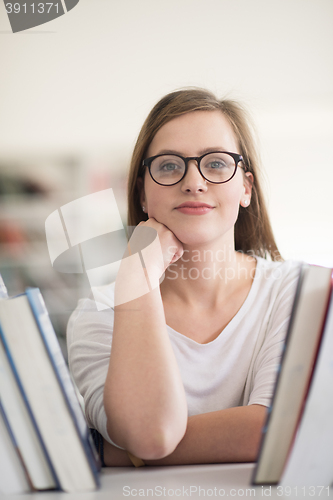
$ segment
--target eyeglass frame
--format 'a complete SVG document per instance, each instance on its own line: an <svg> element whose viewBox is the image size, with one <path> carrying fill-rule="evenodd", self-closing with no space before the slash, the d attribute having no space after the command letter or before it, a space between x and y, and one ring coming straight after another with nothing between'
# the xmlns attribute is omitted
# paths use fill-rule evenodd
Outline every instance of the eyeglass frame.
<svg viewBox="0 0 333 500"><path fill-rule="evenodd" d="M160 154L147 158L142 161L142 167L147 166L149 171L150 176L154 182L162 186L172 186L177 184L183 180L187 173L188 169L188 165L189 161L195 160L200 174L207 182L214 184L222 184L230 181L235 175L238 167L243 168L246 173L248 169L245 163L242 155L225 151L210 151L198 157L184 157L178 154L174 154L172 153L168 154L166 153ZM233 158L235 163L235 167L234 172L230 178L226 181L216 182L208 180L201 171L200 164L204 157L215 153L220 153L227 154ZM151 172L151 165L153 161L157 158L163 156L175 156L182 159L185 164L185 168L183 176L176 182L172 184L162 184L155 180ZM240 162L244 162L244 167L238 165Z"/></svg>

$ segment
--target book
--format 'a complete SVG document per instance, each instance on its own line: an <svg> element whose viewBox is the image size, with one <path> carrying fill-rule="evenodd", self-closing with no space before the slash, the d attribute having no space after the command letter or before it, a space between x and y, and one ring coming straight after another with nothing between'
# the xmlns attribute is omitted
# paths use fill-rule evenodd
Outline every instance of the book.
<svg viewBox="0 0 333 500"><path fill-rule="evenodd" d="M49 460L46 453L32 414L29 407L28 401L23 398L21 381L16 379L12 370L3 345L0 340L0 391L2 410L8 422L16 444L25 465L26 471L33 489L38 490L51 489L57 486Z"/></svg>
<svg viewBox="0 0 333 500"><path fill-rule="evenodd" d="M73 422L75 426L88 461L97 483L99 484L98 476L101 466L100 459L92 439L90 431L87 426L86 420L74 386L66 363L64 358L41 293L38 288L30 288L25 291L42 337L56 376L61 388L69 410L72 416Z"/></svg>
<svg viewBox="0 0 333 500"><path fill-rule="evenodd" d="M0 299L7 298L8 298L8 294L7 289L4 282L1 273L0 275Z"/></svg>
<svg viewBox="0 0 333 500"><path fill-rule="evenodd" d="M0 336L8 359L16 379L21 381L21 390L29 407L54 472L55 480L61 489L68 492L95 490L99 483L98 474L100 463L78 400L65 362L42 297L38 289L28 289L25 294L0 301Z"/></svg>
<svg viewBox="0 0 333 500"><path fill-rule="evenodd" d="M271 406L268 411L267 421L264 427L257 464L252 479L252 484L275 484L280 481L302 414L315 364L327 313L332 287L332 269L309 265L303 265L300 274L278 375Z"/></svg>
<svg viewBox="0 0 333 500"><path fill-rule="evenodd" d="M300 425L293 446L280 482L281 485L296 486L300 485L309 487L315 485L329 486L333 481L333 399L332 395L333 381L333 296L331 296L329 310L315 368Z"/></svg>
<svg viewBox="0 0 333 500"><path fill-rule="evenodd" d="M7 494L11 493L12 494L29 492L31 489L22 458L19 453L18 447L9 425L2 410L1 403L0 401L0 493Z"/></svg>

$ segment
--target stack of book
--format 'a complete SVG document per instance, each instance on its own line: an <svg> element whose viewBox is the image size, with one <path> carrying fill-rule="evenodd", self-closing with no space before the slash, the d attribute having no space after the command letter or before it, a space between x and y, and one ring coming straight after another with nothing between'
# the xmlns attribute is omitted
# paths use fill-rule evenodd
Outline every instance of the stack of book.
<svg viewBox="0 0 333 500"><path fill-rule="evenodd" d="M56 336L47 312L41 293L38 289L27 289L24 294L11 298L6 297L5 286L0 282L0 493L19 493L39 490L60 489L68 492L91 491L98 486L99 459L96 451Z"/></svg>
<svg viewBox="0 0 333 500"><path fill-rule="evenodd" d="M281 363L271 407L264 430L257 464L252 481L254 485L277 484L290 487L329 488L333 480L333 292L332 269L308 265L304 265L301 270ZM316 490L311 490L314 495Z"/></svg>

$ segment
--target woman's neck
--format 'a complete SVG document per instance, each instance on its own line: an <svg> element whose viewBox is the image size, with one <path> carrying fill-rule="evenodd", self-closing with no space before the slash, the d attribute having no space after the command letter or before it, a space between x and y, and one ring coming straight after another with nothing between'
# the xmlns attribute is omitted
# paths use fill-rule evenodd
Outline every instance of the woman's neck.
<svg viewBox="0 0 333 500"><path fill-rule="evenodd" d="M176 297L184 303L192 304L205 302L207 304L215 305L240 287L247 286L252 283L255 271L256 262L253 257L235 251L233 243L229 244L195 248L185 247L183 257L170 266L166 271L164 280L161 285L161 291L163 300L167 298Z"/></svg>

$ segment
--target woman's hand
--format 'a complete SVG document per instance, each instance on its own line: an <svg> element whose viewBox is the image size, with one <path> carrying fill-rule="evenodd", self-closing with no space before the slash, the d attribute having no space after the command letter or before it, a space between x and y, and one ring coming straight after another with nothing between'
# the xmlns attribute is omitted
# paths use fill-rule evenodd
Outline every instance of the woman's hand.
<svg viewBox="0 0 333 500"><path fill-rule="evenodd" d="M118 448L114 446L103 438L104 462L106 466L122 466L120 467L129 466L133 466L133 465L126 451Z"/></svg>
<svg viewBox="0 0 333 500"><path fill-rule="evenodd" d="M147 272L153 286L157 286L159 280L169 265L177 261L183 254L183 248L182 244L170 230L163 224L154 219L153 217L144 222L140 222L136 228L128 244L130 250L136 249L136 251L141 250Z"/></svg>

